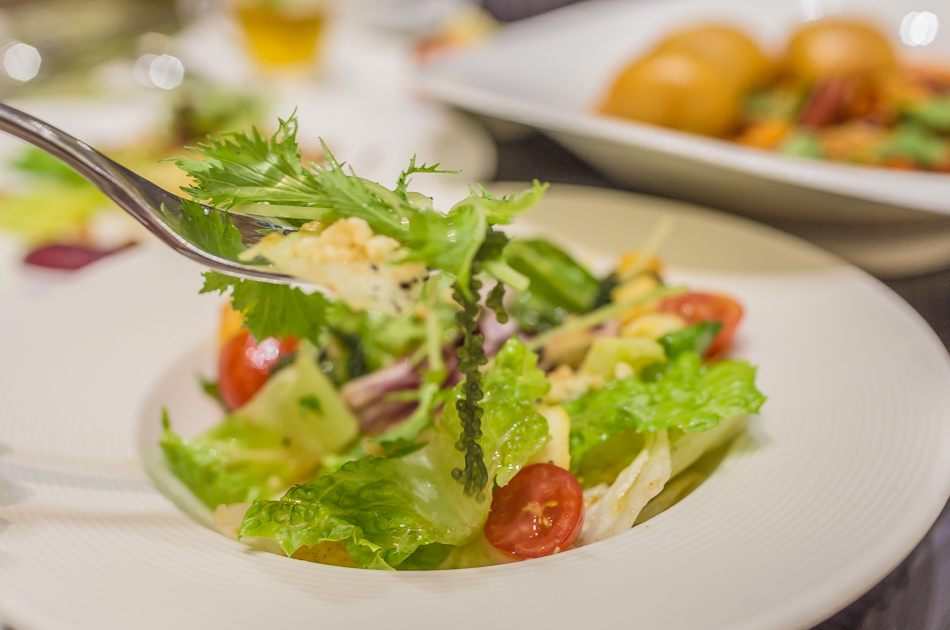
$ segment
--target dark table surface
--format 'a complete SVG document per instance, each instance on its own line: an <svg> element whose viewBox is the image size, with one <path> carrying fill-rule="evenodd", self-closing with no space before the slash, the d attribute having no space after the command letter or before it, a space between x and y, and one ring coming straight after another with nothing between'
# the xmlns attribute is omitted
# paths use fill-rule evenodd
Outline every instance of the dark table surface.
<svg viewBox="0 0 950 630"><path fill-rule="evenodd" d="M945 508L941 516L925 538L902 564L870 591L842 611L817 626L814 630L950 630L950 508ZM496 139L498 155L497 181L527 181L538 179L542 181L612 188L619 188L552 140L538 133L532 132L516 139ZM950 348L950 269L944 269L921 276L880 279L917 310L936 332L946 347Z"/></svg>

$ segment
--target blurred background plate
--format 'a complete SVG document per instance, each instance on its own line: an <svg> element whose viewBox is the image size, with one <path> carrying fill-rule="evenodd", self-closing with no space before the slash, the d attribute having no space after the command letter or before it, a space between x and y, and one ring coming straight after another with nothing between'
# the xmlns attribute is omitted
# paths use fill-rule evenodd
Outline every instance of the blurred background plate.
<svg viewBox="0 0 950 630"><path fill-rule="evenodd" d="M418 78L421 88L433 97L472 112L541 129L621 185L738 212L769 221L851 224L923 223L928 233L950 238L950 175L910 172L794 158L745 148L725 141L597 115L593 109L605 95L616 73L633 57L648 50L671 31L706 22L732 23L755 37L767 52L779 53L790 33L807 19L835 15L859 17L877 24L894 44L901 58L950 60L950 7L940 0L721 0L593 0L564 8L511 25L483 45L427 65ZM931 43L913 48L902 44L899 33L905 16L914 12L930 12L939 25ZM873 263L874 253L864 256Z"/></svg>
<svg viewBox="0 0 950 630"><path fill-rule="evenodd" d="M305 158L319 162L323 154L322 139L336 156L363 177L392 186L414 154L420 163L442 163L444 168L463 172L467 182L487 181L495 170L495 147L482 127L467 117L435 104L416 101L397 86L397 80L376 83L371 94L361 93L361 87L372 82L372 75L353 73L363 81L286 82L272 86L254 120L243 119L241 129L249 130L252 122L261 126L262 133L272 134L278 117L285 118L296 112L299 123L298 139ZM26 154L27 144L0 133L0 197L8 217L15 199L29 199L25 203L57 205L61 213L48 206L36 210L49 212L58 225L41 226L42 221L0 219L0 320L14 313L24 305L69 280L72 271L46 268L24 262L35 248L94 235L97 248L111 252L148 237L138 225L102 198L101 209L82 210L83 218L71 216L69 194L88 195L88 186L62 189L62 195L54 196L44 180L35 181L13 164ZM22 98L8 103L47 121L85 141L174 193L189 182L173 164L159 160L182 155L185 150L174 142L171 121L174 100L167 94L143 88L120 94ZM440 206L455 201L458 176L443 174L418 174L413 184L425 188ZM359 58L364 65L380 55L379 51ZM122 258L110 256L94 264L109 264ZM20 230L4 230L6 223L19 224ZM400 60L382 53L392 67ZM17 207L21 213L32 210L21 202ZM189 146L203 139L187 139Z"/></svg>

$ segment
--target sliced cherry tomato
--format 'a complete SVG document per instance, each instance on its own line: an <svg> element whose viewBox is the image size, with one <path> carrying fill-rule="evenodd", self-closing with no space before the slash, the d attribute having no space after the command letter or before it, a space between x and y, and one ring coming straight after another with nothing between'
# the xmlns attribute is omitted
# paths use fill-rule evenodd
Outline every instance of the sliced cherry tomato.
<svg viewBox="0 0 950 630"><path fill-rule="evenodd" d="M716 321L722 323L722 328L707 350L704 356L711 357L725 350L731 343L737 326L743 314L743 310L740 304L728 297L720 295L697 292L694 292L663 299L657 307L660 312L676 314L683 318L690 326L705 321Z"/></svg>
<svg viewBox="0 0 950 630"><path fill-rule="evenodd" d="M275 338L267 338L259 343L254 340L246 329L242 329L224 345L219 356L218 372L219 380L218 386L222 400L229 409L236 409L242 406L264 385L274 366L281 358L294 350L297 344L294 339L279 340Z"/></svg>
<svg viewBox="0 0 950 630"><path fill-rule="evenodd" d="M509 483L495 492L484 531L488 542L498 549L512 556L522 559L543 557L570 548L580 535L584 513L583 491L577 479L568 471L552 464L543 463L528 466L519 471Z"/></svg>

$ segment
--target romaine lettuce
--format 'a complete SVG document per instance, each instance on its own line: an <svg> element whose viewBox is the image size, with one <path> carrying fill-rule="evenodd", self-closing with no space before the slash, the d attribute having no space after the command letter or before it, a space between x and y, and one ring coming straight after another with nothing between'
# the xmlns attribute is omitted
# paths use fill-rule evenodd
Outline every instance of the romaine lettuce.
<svg viewBox="0 0 950 630"><path fill-rule="evenodd" d="M275 496L291 485L306 479L316 471L323 457L344 447L356 437L360 426L328 379L318 368L315 347L304 340L300 345L295 361L272 376L261 390L244 406L204 433L194 438L183 438L172 431L166 419L161 445L173 471L209 507Z"/></svg>
<svg viewBox="0 0 950 630"><path fill-rule="evenodd" d="M341 469L291 489L278 501L257 500L248 511L238 536L272 538L289 556L299 548L329 541L345 541L349 553L360 567L391 569L400 565L420 547L436 543L461 546L479 533L489 512L490 500L467 495L453 476L465 464L463 455L456 446L461 428L457 406L447 403L434 436L423 448L399 458L366 457L343 464ZM485 374L480 443L492 485L504 486L548 440L547 424L533 402L545 394L549 386L543 372L536 368L537 356L517 340L511 339L496 356L494 366ZM458 401L460 389L455 388L451 401Z"/></svg>
<svg viewBox="0 0 950 630"><path fill-rule="evenodd" d="M636 521L638 515L647 503L661 492L671 476L672 467L670 448L666 429L645 435L645 446L618 475L616 479L608 486L597 489L596 497L589 501L579 544L589 544L609 537L630 529ZM587 493L586 498L594 493Z"/></svg>
<svg viewBox="0 0 950 630"><path fill-rule="evenodd" d="M604 388L589 392L580 398L564 405L571 418L571 469L577 471L591 450L629 429L642 433L674 428L687 432L703 431L714 427L726 418L756 412L766 399L754 385L755 368L744 361L731 360L706 366L694 352L684 352L649 382L636 375L623 379L608 382Z"/></svg>

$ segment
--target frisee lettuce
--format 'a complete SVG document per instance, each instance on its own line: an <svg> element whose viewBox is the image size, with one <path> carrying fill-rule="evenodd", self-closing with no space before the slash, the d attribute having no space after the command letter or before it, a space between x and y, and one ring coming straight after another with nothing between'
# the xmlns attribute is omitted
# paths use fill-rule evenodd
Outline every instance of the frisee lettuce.
<svg viewBox="0 0 950 630"><path fill-rule="evenodd" d="M407 188L414 173L451 173L432 165L417 165L414 158L399 177L394 190L361 178L343 167L324 144L324 164L303 164L296 138L298 121L292 116L280 121L278 130L269 140L258 131L229 133L189 149L195 155L176 159L175 163L193 178L194 184L183 189L195 200L220 208L238 211L247 210L273 217L283 217L281 209L293 208L293 219L332 222L342 218L356 217L365 220L375 233L397 239L408 251L407 261L417 261L455 276L467 292L472 262L491 225L509 223L516 215L533 207L547 188L537 182L522 196L495 197L483 189L471 189L470 195L444 214L434 210L429 203L416 203ZM249 208L259 204L270 206Z"/></svg>

